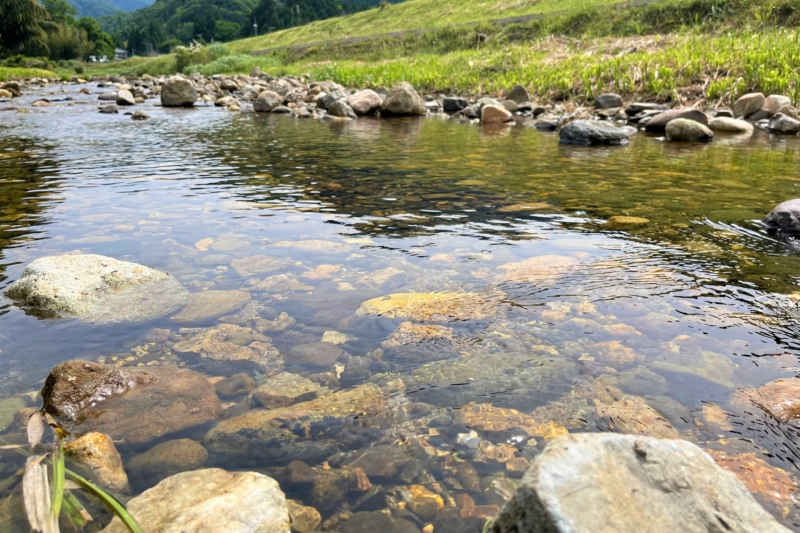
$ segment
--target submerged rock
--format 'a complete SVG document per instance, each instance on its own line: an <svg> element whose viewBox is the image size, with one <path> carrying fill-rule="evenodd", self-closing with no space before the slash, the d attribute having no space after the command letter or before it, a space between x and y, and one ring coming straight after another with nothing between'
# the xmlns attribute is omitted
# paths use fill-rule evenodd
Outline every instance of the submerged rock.
<svg viewBox="0 0 800 533"><path fill-rule="evenodd" d="M283 368L283 361L277 349L273 347L269 338L251 329L233 324L221 324L201 330L190 338L177 343L171 348L175 352L185 354L193 354L203 359L233 363L241 363L237 366L250 367L264 371L269 371ZM232 368L237 365L227 365Z"/></svg>
<svg viewBox="0 0 800 533"><path fill-rule="evenodd" d="M532 257L523 261L508 263L499 267L502 270L506 271L505 277L506 281L538 283L552 281L559 277L568 273L575 268L578 261L570 257L558 255L543 255Z"/></svg>
<svg viewBox="0 0 800 533"><path fill-rule="evenodd" d="M89 478L103 487L111 490L124 492L129 490L129 481L121 457L110 436L102 433L90 432L66 444L64 448L65 455L77 463L80 471L82 467L90 472Z"/></svg>
<svg viewBox="0 0 800 533"><path fill-rule="evenodd" d="M262 274L279 270L286 268L292 263L289 259L259 255L255 255L240 259L236 259L231 262L231 267L240 275L244 277L258 274Z"/></svg>
<svg viewBox="0 0 800 533"><path fill-rule="evenodd" d="M197 99L197 92L192 83L181 76L173 76L161 85L161 102L163 107L192 107Z"/></svg>
<svg viewBox="0 0 800 533"><path fill-rule="evenodd" d="M769 232L781 232L787 234L796 234L800 233L800 198L783 202L777 206L764 218L763 223Z"/></svg>
<svg viewBox="0 0 800 533"><path fill-rule="evenodd" d="M606 421L611 429L617 432L660 438L679 438L678 433L658 412L647 404L644 399L636 396L625 396L612 403L606 404L599 400L594 401L598 416Z"/></svg>
<svg viewBox="0 0 800 533"><path fill-rule="evenodd" d="M248 533L287 533L290 529L290 519L285 496L274 479L255 472L228 472L221 469L214 468L181 473L170 477L128 502L127 509L136 519L145 532L215 532ZM127 533L128 529L117 517L102 533Z"/></svg>
<svg viewBox="0 0 800 533"><path fill-rule="evenodd" d="M219 381L214 384L217 394L224 397L239 396L248 393L257 387L257 383L254 378L245 373L239 373Z"/></svg>
<svg viewBox="0 0 800 533"><path fill-rule="evenodd" d="M256 462L260 464L285 463L298 458L312 464L320 462L334 453L338 445L328 441L335 437L339 444L344 442L347 433L361 427L383 427L387 426L386 400L381 389L371 383L287 407L269 410L253 410L239 416L222 421L205 435L204 442L210 451L224 457L250 463Z"/></svg>
<svg viewBox="0 0 800 533"><path fill-rule="evenodd" d="M130 444L146 442L161 436L208 422L220 416L221 406L212 385L199 374L191 370L174 367L151 367L146 370L115 367L87 361L74 360L59 365L52 370L42 391L44 410L54 416L70 423L72 431L98 431L109 435L116 440L123 440Z"/></svg>
<svg viewBox="0 0 800 533"><path fill-rule="evenodd" d="M397 293L382 297L372 299L364 302L356 312L356 316L373 315L378 315L390 318L405 318L424 321L474 320L486 318L496 314L499 303L496 299L487 297L478 293L456 292L432 292L428 293Z"/></svg>
<svg viewBox="0 0 800 533"><path fill-rule="evenodd" d="M380 109L382 115L391 116L412 116L414 115L423 116L427 114L427 108L423 100L409 83L405 82L401 82L394 86L381 104Z"/></svg>
<svg viewBox="0 0 800 533"><path fill-rule="evenodd" d="M489 530L494 533L553 533L611 531L618 533L639 533L643 531L654 533L728 531L760 533L784 533L790 531L782 526L756 502L739 479L715 464L713 459L693 444L678 440L664 440L626 435L585 433L572 435L550 442L526 473L519 488L495 518Z"/></svg>
<svg viewBox="0 0 800 533"><path fill-rule="evenodd" d="M283 407L287 407L293 404L311 400L315 398L320 388L319 384L301 376L287 372L283 372L275 376L267 378L264 383L254 390L253 395L263 406L269 409L274 409Z"/></svg>
<svg viewBox="0 0 800 533"><path fill-rule="evenodd" d="M610 122L585 120L574 120L562 127L559 132L559 142L563 144L592 145L618 145L628 142L628 135L623 131Z"/></svg>
<svg viewBox="0 0 800 533"><path fill-rule="evenodd" d="M251 300L248 292L236 290L220 291L216 289L190 294L186 305L179 313L172 317L173 322L184 324L184 323L201 322L228 314L241 308Z"/></svg>
<svg viewBox="0 0 800 533"><path fill-rule="evenodd" d="M134 456L127 461L128 468L131 473L130 477L134 481L134 485L150 487L166 478L179 473L196 469L203 465L208 459L208 453L202 445L195 441L188 439L177 439L163 442L144 452Z"/></svg>
<svg viewBox="0 0 800 533"><path fill-rule="evenodd" d="M26 267L20 279L9 288L5 295L29 307L34 315L49 317L73 317L96 323L139 322L150 320L174 312L186 302L188 293L179 282L166 273L141 265L94 254L82 254L44 257L34 261Z"/></svg>
<svg viewBox="0 0 800 533"><path fill-rule="evenodd" d="M800 419L800 378L793 377L773 381L762 386L755 390L749 389L738 391L732 397L732 404L745 408L751 405L757 406L781 423L793 423Z"/></svg>
<svg viewBox="0 0 800 533"><path fill-rule="evenodd" d="M408 520L400 518L396 518L381 512L357 512L340 526L341 533L370 533L374 532L389 533L420 533L419 528L412 522Z"/></svg>
<svg viewBox="0 0 800 533"><path fill-rule="evenodd" d="M337 361L340 356L344 353L342 349L330 342L316 342L296 345L288 353L288 360L295 363L325 367L329 367Z"/></svg>

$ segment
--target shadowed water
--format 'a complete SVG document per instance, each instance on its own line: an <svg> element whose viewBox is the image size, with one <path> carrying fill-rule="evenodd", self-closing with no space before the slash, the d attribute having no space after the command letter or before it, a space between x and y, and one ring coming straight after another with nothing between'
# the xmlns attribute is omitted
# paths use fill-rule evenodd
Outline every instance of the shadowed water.
<svg viewBox="0 0 800 533"><path fill-rule="evenodd" d="M478 422L460 413L476 403L517 410L560 431L636 431L650 434L661 425L704 448L734 455L751 452L778 470L785 494L756 493L760 501L789 525L798 523L793 484L800 460L795 426L779 423L756 406L735 407L732 394L797 374L799 312L789 295L799 289L800 256L791 244L768 237L757 222L778 202L797 196L799 140L757 132L751 137L721 137L709 145L672 145L640 133L625 147L591 149L559 147L556 137L525 126L486 128L438 118L325 122L230 112L212 107L189 110L148 109L151 121L95 113L96 98L74 85L40 92L57 105L28 113L0 112L0 289L18 279L25 265L39 257L77 251L106 255L168 271L191 292L238 289L250 292L251 304L221 321L249 325L254 316L271 321L285 312L295 323L285 330L264 333L285 359L285 370L309 377L336 392L375 382L388 400L389 421L381 420L336 449L350 457L369 445L395 446L423 462L425 474L380 480L400 500L405 484L435 485L449 499L466 492L480 505L502 504L502 480L519 478L506 463L480 456L479 439L516 446L516 456L532 460L551 435ZM180 328L217 326L219 318L178 325L167 318L140 325L92 325L73 320L37 320L4 299L0 313L0 396L37 392L53 365L76 358L140 365L182 365L216 378L240 372L238 365L208 365L170 351L177 337L158 344L145 339L153 328L170 329L170 335L188 335ZM364 302L398 293L438 293L454 291L461 300L422 317L370 311ZM309 364L292 356L295 346L317 343L330 331L345 334L334 367ZM246 467L273 474L287 462L283 457L212 455L208 463L231 469ZM636 420L642 412L603 409L619 400L619 392L641 398L663 418L655 421ZM273 272L242 275L233 262L260 254L284 260ZM453 456L473 464L483 483L470 489L448 465ZM649 223L627 229L605 224L614 215L645 217ZM404 322L440 328L402 337ZM125 461L148 447L119 445ZM292 497L311 503L309 492L285 486ZM6 457L2 469L8 475L19 467L17 459ZM532 271L524 261L548 255ZM265 287L259 282L282 273L288 275ZM31 94L14 102L23 108L35 99ZM347 462L341 455L329 459L334 466ZM186 434L201 442L204 432Z"/></svg>

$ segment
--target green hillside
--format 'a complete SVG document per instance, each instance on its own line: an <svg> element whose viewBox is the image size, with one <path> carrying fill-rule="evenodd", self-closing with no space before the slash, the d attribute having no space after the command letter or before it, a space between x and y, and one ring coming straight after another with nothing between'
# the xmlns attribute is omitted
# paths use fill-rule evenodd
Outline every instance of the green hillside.
<svg viewBox="0 0 800 533"><path fill-rule="evenodd" d="M617 3L621 0L462 0L455 2L451 0L408 0L399 4L392 4L384 8L376 8L348 16L314 22L301 27L289 29L234 42L229 45L234 51L247 52L260 49L377 34L440 27L526 15L569 10L579 10Z"/></svg>

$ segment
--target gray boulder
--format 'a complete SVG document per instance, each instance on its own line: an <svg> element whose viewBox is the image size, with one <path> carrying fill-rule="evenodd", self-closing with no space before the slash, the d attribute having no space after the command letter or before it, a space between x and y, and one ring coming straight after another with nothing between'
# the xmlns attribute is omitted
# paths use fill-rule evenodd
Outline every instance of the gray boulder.
<svg viewBox="0 0 800 533"><path fill-rule="evenodd" d="M257 98L253 102L253 107L256 112L271 112L283 103L283 98L278 93L268 90L266 90L259 93Z"/></svg>
<svg viewBox="0 0 800 533"><path fill-rule="evenodd" d="M197 99L197 92L193 84L188 80L182 77L175 76L168 79L161 87L161 102L163 107L193 107Z"/></svg>
<svg viewBox="0 0 800 533"><path fill-rule="evenodd" d="M527 90L523 85L517 84L511 90L506 96L505 99L520 104L530 101L530 96Z"/></svg>
<svg viewBox="0 0 800 533"><path fill-rule="evenodd" d="M116 101L117 97L117 91L107 91L109 92L100 93L102 94L98 95L98 100L105 101Z"/></svg>
<svg viewBox="0 0 800 533"><path fill-rule="evenodd" d="M369 89L365 89L357 92L347 98L347 103L357 115L361 116L373 114L380 108L381 102L381 98L376 92Z"/></svg>
<svg viewBox="0 0 800 533"><path fill-rule="evenodd" d="M659 104L655 103L641 102L636 102L631 104L625 109L625 113L629 116L634 116L645 111L658 111L662 112L669 110L666 106Z"/></svg>
<svg viewBox="0 0 800 533"><path fill-rule="evenodd" d="M559 140L561 144L594 145L614 145L623 144L628 141L628 135L614 125L608 122L585 120L575 120L570 122L561 128L559 134Z"/></svg>
<svg viewBox="0 0 800 533"><path fill-rule="evenodd" d="M495 518L489 530L494 533L584 533L603 532L626 533L671 533L679 531L685 533L729 532L746 533L788 533L788 529L781 525L759 505L737 477L717 465L712 458L695 445L685 441L606 433L583 433L561 438L549 443L525 474L516 492Z"/></svg>
<svg viewBox="0 0 800 533"><path fill-rule="evenodd" d="M116 103L108 103L107 104L101 105L98 109L99 113L110 114L115 114L119 113L119 109Z"/></svg>
<svg viewBox="0 0 800 533"><path fill-rule="evenodd" d="M343 100L336 100L328 109L328 114L332 116L355 119L357 118L357 116L353 109Z"/></svg>
<svg viewBox="0 0 800 533"><path fill-rule="evenodd" d="M763 223L770 232L779 232L789 234L800 234L800 197L783 202L777 206L764 218Z"/></svg>
<svg viewBox="0 0 800 533"><path fill-rule="evenodd" d="M708 117L702 112L693 108L679 108L670 110L654 115L645 127L645 131L653 133L665 133L667 124L673 120L680 118L692 120L700 123L704 125L708 125Z"/></svg>
<svg viewBox="0 0 800 533"><path fill-rule="evenodd" d="M332 105L339 100L343 100L347 98L347 94L343 91L339 90L336 90L332 92L327 94L316 100L316 106L322 109L329 110Z"/></svg>
<svg viewBox="0 0 800 533"><path fill-rule="evenodd" d="M380 108L381 114L388 116L425 116L427 113L427 108L424 101L409 83L405 82L401 82L394 86L383 101Z"/></svg>
<svg viewBox="0 0 800 533"><path fill-rule="evenodd" d="M762 93L749 93L742 96L735 101L732 107L734 118L746 118L762 109L766 99Z"/></svg>
<svg viewBox="0 0 800 533"><path fill-rule="evenodd" d="M116 103L119 105L135 105L135 100L133 96L130 91L126 90L118 90L116 97Z"/></svg>
<svg viewBox="0 0 800 533"><path fill-rule="evenodd" d="M128 502L127 509L136 519L145 532L205 532L220 531L242 533L287 533L291 528L290 519L285 496L276 481L262 474L254 472L230 472L216 468L212 468L180 473L163 480L157 485ZM116 517L102 533L128 533L128 528Z"/></svg>
<svg viewBox="0 0 800 533"><path fill-rule="evenodd" d="M710 142L713 138L713 132L707 126L695 121L688 119L680 118L670 121L666 126L666 136L669 141L680 142Z"/></svg>
<svg viewBox="0 0 800 533"><path fill-rule="evenodd" d="M800 133L800 121L784 114L778 113L770 119L768 127L770 131L782 134L796 134Z"/></svg>
<svg viewBox="0 0 800 533"><path fill-rule="evenodd" d="M27 266L19 279L6 292L7 296L21 303L37 316L60 318L73 317L96 323L141 322L167 315L179 309L187 300L188 292L180 283L168 274L142 265L93 254L81 254L44 257L36 260Z"/></svg>
<svg viewBox="0 0 800 533"><path fill-rule="evenodd" d="M602 109L621 108L623 104L622 98L618 94L610 93L599 95L594 106L598 109Z"/></svg>

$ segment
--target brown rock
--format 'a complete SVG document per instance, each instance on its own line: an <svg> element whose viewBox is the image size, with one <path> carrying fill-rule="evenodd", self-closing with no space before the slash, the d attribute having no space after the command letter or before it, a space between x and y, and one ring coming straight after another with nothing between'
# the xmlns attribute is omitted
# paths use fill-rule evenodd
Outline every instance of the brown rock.
<svg viewBox="0 0 800 533"><path fill-rule="evenodd" d="M481 110L481 123L490 124L501 124L513 121L513 115L508 110L501 106L491 105L485 105Z"/></svg>
<svg viewBox="0 0 800 533"><path fill-rule="evenodd" d="M317 530L322 521L320 513L313 507L303 505L299 502L295 500L287 500L287 505L291 522L292 530L298 533L310 533Z"/></svg>
<svg viewBox="0 0 800 533"><path fill-rule="evenodd" d="M288 358L293 362L324 367L328 367L335 363L339 357L344 351L335 344L324 342L317 342L315 343L301 344L294 347L289 351Z"/></svg>
<svg viewBox="0 0 800 533"><path fill-rule="evenodd" d="M288 372L284 372L272 377L267 378L264 383L254 390L253 395L263 406L269 409L275 409L314 399L320 389L320 385L306 378Z"/></svg>
<svg viewBox="0 0 800 533"><path fill-rule="evenodd" d="M745 406L753 404L766 412L782 423L790 423L800 418L800 378L792 377L773 381L762 386L755 390L748 390L736 391L731 400L732 404L739 406Z"/></svg>
<svg viewBox="0 0 800 533"><path fill-rule="evenodd" d="M412 485L408 488L411 500L407 502L407 509L416 514L421 519L425 521L433 520L438 510L444 506L443 498L439 495L432 492L423 485Z"/></svg>
<svg viewBox="0 0 800 533"><path fill-rule="evenodd" d="M177 314L172 318L172 322L181 323L201 322L228 314L239 309L251 300L248 292L235 290L231 291L220 291L210 290L202 292L190 294L186 306Z"/></svg>
<svg viewBox="0 0 800 533"><path fill-rule="evenodd" d="M543 255L533 257L522 261L509 263L500 267L501 269L506 271L505 277L507 281L544 282L551 281L558 277L567 273L573 269L578 262L571 257L556 255Z"/></svg>
<svg viewBox="0 0 800 533"><path fill-rule="evenodd" d="M53 368L42 391L44 409L50 414L73 424L73 431L98 431L106 433L116 440L124 440L129 443L140 443L216 419L221 413L221 407L212 385L199 374L191 370L174 367L153 367L146 370L118 368L85 361L70 361Z"/></svg>
<svg viewBox="0 0 800 533"><path fill-rule="evenodd" d="M272 346L269 338L253 330L232 324L220 324L220 325L202 330L190 338L175 344L172 348L175 353L195 354L202 358L228 362L237 361L249 361L266 370L281 368L283 362L277 350Z"/></svg>
<svg viewBox="0 0 800 533"><path fill-rule="evenodd" d="M110 436L102 433L90 432L65 445L64 450L65 455L91 472L90 478L97 482L100 486L115 491L126 492L130 489L128 477L124 469L121 457Z"/></svg>
<svg viewBox="0 0 800 533"><path fill-rule="evenodd" d="M669 439L678 438L678 433L664 418L641 398L636 396L627 395L609 405L597 400L595 404L598 416L606 421L613 430L622 433Z"/></svg>
<svg viewBox="0 0 800 533"><path fill-rule="evenodd" d="M245 277L257 274L262 274L287 268L291 263L289 259L260 255L255 255L240 259L236 259L231 262L231 267L240 275Z"/></svg>
<svg viewBox="0 0 800 533"><path fill-rule="evenodd" d="M254 378L245 373L239 373L227 378L217 381L214 385L218 395L227 397L245 394L253 390L257 387L257 383Z"/></svg>
<svg viewBox="0 0 800 533"><path fill-rule="evenodd" d="M154 485L166 478L179 473L198 469L208 460L208 453L202 445L192 439L177 439L163 442L148 450L132 457L126 464L136 485L149 487Z"/></svg>
<svg viewBox="0 0 800 533"><path fill-rule="evenodd" d="M745 118L762 109L765 103L765 96L761 93L749 93L742 96L735 101L732 107L734 118Z"/></svg>

